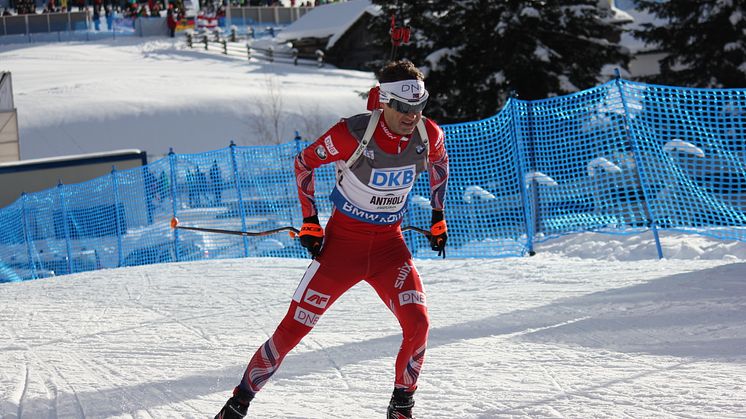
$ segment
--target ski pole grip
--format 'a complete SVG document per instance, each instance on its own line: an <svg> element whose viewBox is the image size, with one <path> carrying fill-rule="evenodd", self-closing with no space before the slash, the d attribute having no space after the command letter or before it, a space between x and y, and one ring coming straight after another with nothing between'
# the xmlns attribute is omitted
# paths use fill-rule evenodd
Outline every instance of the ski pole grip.
<svg viewBox="0 0 746 419"><path fill-rule="evenodd" d="M437 222L431 226L431 233L433 237L438 236L447 232L447 226L445 220L442 220Z"/></svg>
<svg viewBox="0 0 746 419"><path fill-rule="evenodd" d="M311 222L303 223L298 236L304 236L323 237L324 235L323 228L319 224Z"/></svg>

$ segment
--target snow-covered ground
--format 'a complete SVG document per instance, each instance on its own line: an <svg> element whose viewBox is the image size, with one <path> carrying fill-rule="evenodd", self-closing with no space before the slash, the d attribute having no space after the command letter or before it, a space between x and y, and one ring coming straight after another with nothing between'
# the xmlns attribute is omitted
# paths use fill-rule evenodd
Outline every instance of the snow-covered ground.
<svg viewBox="0 0 746 419"><path fill-rule="evenodd" d="M689 249L682 259L656 260L650 236L618 237L589 234L545 243L535 257L499 259L417 260L425 284L432 327L415 410L418 418L591 417L735 418L746 416L746 251L743 244L677 236L663 237L667 255L676 247ZM215 414L238 381L249 358L279 322L309 261L298 259L237 259L169 264L101 271L0 285L0 418L206 418ZM396 321L374 292L363 281L335 304L303 342L292 352L251 406L251 418L382 418L392 389L393 363L401 337ZM648 249L637 253L610 254L621 248Z"/></svg>

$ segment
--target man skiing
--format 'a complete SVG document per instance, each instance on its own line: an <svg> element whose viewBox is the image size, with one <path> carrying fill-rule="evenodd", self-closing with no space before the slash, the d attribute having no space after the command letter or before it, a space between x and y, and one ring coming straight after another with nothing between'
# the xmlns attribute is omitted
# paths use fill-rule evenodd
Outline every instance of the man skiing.
<svg viewBox="0 0 746 419"><path fill-rule="evenodd" d="M363 279L370 284L396 317L402 329L403 339L395 364L394 390L388 409L388 419L411 418L417 381L424 359L429 323L422 283L399 227L406 208L407 197L419 173L429 170L432 212L430 246L445 257L447 231L443 211L448 174L448 158L444 145L444 133L437 124L421 115L429 97L422 74L409 60L390 62L378 74L379 86L371 91L372 99L379 98L372 113L357 115L340 121L296 157L295 169L298 191L304 218L299 236L301 245L309 251L313 259L294 294L287 313L273 334L253 355L240 383L215 419L244 418L252 399L278 368L284 358L314 326L323 313L346 291ZM337 169L337 180L330 197L335 207L324 231L319 222L315 200L314 169L333 162Z"/></svg>

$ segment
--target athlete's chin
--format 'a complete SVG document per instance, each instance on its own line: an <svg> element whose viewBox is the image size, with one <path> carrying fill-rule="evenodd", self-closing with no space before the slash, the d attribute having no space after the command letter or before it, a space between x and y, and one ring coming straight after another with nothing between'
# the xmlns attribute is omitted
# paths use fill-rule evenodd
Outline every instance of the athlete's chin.
<svg viewBox="0 0 746 419"><path fill-rule="evenodd" d="M398 130L399 132L396 134L405 135L409 135L413 133L416 127L416 124L399 123Z"/></svg>

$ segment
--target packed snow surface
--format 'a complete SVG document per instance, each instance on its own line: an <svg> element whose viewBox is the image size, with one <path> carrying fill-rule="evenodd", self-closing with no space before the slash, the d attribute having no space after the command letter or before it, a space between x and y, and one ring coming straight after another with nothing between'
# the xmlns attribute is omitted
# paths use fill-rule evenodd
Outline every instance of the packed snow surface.
<svg viewBox="0 0 746 419"><path fill-rule="evenodd" d="M665 254L679 248L690 249L670 259L658 260L649 236L619 237L585 234L547 242L533 258L416 260L426 288L431 325L428 349L417 392L415 412L419 418L590 417L662 417L733 418L746 416L746 250L743 245L688 236L664 236ZM309 261L301 259L231 259L106 270L0 285L0 418L211 418L224 403L256 348L268 338L284 314ZM250 417L281 418L383 418L393 384L393 364L401 337L396 320L365 281L343 296L290 355L251 405Z"/></svg>

